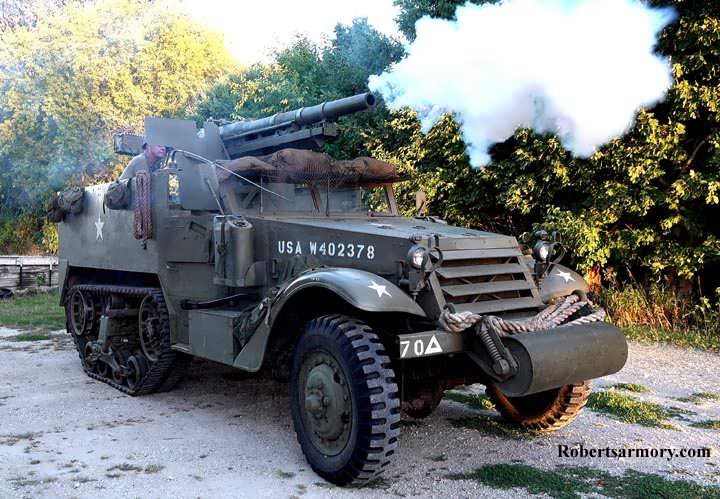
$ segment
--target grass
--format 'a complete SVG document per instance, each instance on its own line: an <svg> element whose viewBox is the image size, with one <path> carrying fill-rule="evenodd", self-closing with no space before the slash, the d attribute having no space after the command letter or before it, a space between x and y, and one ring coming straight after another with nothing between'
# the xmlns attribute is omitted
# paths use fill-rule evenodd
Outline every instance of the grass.
<svg viewBox="0 0 720 499"><path fill-rule="evenodd" d="M621 328L627 339L643 342L667 343L683 347L695 348L712 351L720 351L720 335L701 331L687 329L673 331L668 329L643 326L627 326Z"/></svg>
<svg viewBox="0 0 720 499"><path fill-rule="evenodd" d="M139 466L129 463L123 463L107 468L106 472L119 471L125 471L142 472L144 467Z"/></svg>
<svg viewBox="0 0 720 499"><path fill-rule="evenodd" d="M676 400L683 402L692 403L700 406L703 402L710 400L720 400L720 394L716 393L700 392L696 392L686 397L677 398Z"/></svg>
<svg viewBox="0 0 720 499"><path fill-rule="evenodd" d="M667 408L651 402L642 401L628 395L619 393L611 389L592 393L588 398L587 407L596 412L604 413L615 419L631 424L668 429L677 429L669 420L693 413L692 411L676 408Z"/></svg>
<svg viewBox="0 0 720 499"><path fill-rule="evenodd" d="M464 393L456 391L447 391L445 394L445 398L456 402L462 403L475 409L484 410L492 410L494 406L488 397L484 394L476 394Z"/></svg>
<svg viewBox="0 0 720 499"><path fill-rule="evenodd" d="M584 467L557 467L553 470L545 470L522 464L494 464L484 466L468 473L448 475L448 478L459 480L474 480L484 485L498 489L524 488L530 494L544 494L557 499L575 499L592 494L615 498L642 499L649 497L719 499L720 495L720 487L700 485L686 480L669 480L659 475L639 472L634 470L626 470L623 475L617 476L601 470Z"/></svg>
<svg viewBox="0 0 720 499"><path fill-rule="evenodd" d="M63 308L58 305L59 298L57 293L45 293L32 295L0 301L0 326L48 331L65 329L65 318Z"/></svg>
<svg viewBox="0 0 720 499"><path fill-rule="evenodd" d="M720 308L717 302L704 297L693 299L682 295L666 285L652 284L627 283L623 285L607 287L601 290L597 298L599 303L608 313L614 323L622 328L628 338L640 341L663 342L680 346L710 350L720 350Z"/></svg>
<svg viewBox="0 0 720 499"><path fill-rule="evenodd" d="M705 421L694 422L690 423L690 426L703 429L707 429L720 430L720 420L703 420Z"/></svg>
<svg viewBox="0 0 720 499"><path fill-rule="evenodd" d="M619 389L632 392L639 393L646 393L650 391L648 388L643 385L639 384L631 383L618 383L611 386L611 388Z"/></svg>
<svg viewBox="0 0 720 499"><path fill-rule="evenodd" d="M484 416L453 418L449 420L452 425L457 428L463 428L476 430L491 436L498 436L503 438L519 440L539 436L541 432L519 428L494 417Z"/></svg>
<svg viewBox="0 0 720 499"><path fill-rule="evenodd" d="M374 489L387 489L390 487L390 483L382 476L378 476L370 480L365 483L364 487Z"/></svg>

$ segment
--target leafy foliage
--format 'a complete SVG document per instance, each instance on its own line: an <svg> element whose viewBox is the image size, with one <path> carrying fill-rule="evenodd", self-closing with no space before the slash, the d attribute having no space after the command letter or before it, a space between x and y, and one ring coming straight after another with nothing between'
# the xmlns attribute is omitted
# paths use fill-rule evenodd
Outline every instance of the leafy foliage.
<svg viewBox="0 0 720 499"><path fill-rule="evenodd" d="M203 93L208 84L228 71L230 60L224 49L222 37L196 25L187 18L169 9L165 2L150 3L142 0L104 0L91 3L68 2L64 7L52 7L33 22L21 22L0 31L0 203L5 216L37 211L48 194L69 183L87 182L91 178L109 176L119 161L111 151L111 134L119 128L129 127L141 131L143 116L181 116Z"/></svg>
<svg viewBox="0 0 720 499"><path fill-rule="evenodd" d="M403 139L401 144L379 133L373 143L376 154L398 161L417 173L417 183L429 193L431 210L453 221L493 229L528 232L542 228L561 230L576 266L613 284L618 279L656 280L666 276L675 288L687 288L686 282L704 274L704 292L712 293L718 281L706 272L720 262L719 216L720 132L720 20L715 4L679 0L651 2L655 5L673 5L680 17L661 34L658 50L672 59L675 83L664 102L651 109L641 109L633 126L625 136L608 144L587 160L572 158L555 137L520 129L512 139L493 148L493 163L482 171L471 170L462 152L463 146L451 117L437 124L426 137L420 134L411 114L394 115L390 133ZM424 15L451 18L459 1L397 0L402 11L397 23L410 39L414 33L414 22Z"/></svg>
<svg viewBox="0 0 720 499"><path fill-rule="evenodd" d="M492 148L493 163L484 169L471 169L456 121L447 115L425 135L412 111L390 112L381 104L374 113L359 113L341 120L341 138L324 149L338 158L369 154L396 164L412 178L399 186L399 200L410 215L415 191L422 188L428 194L430 212L456 223L528 237L539 228L561 231L572 263L596 279L593 284L642 283L667 281L678 293L687 293L692 286L706 295L692 313L717 317L714 288L720 286L720 61L720 19L715 3L684 0L651 0L651 5L674 6L679 18L662 32L657 50L672 60L675 82L665 101L651 109L641 109L627 135L605 146L589 159L574 159L554 136L520 130L509 140ZM208 118L251 119L364 91L369 74L378 74L404 55L401 43L377 32L363 18L335 28L333 37L318 45L301 36L275 55L273 62L240 69L232 66L219 38L167 8L166 3L137 0L103 0L89 4L38 0L32 4L54 9L52 16L37 16L15 9L0 31L0 200L5 222L0 222L0 248L14 247L12 226L22 227L16 215L36 209L45 194L62 185L109 175L117 163L107 147L110 133L119 127L140 128L143 115L192 116L200 122ZM402 32L412 40L416 21L426 15L451 19L464 0L396 0L401 11L397 21ZM37 223L21 233L33 240L53 245L53 234ZM62 10L52 6L67 3Z"/></svg>
<svg viewBox="0 0 720 499"><path fill-rule="evenodd" d="M415 23L422 17L427 16L435 18L450 19L454 19L456 8L467 3L481 4L492 3L496 3L498 0L395 0L394 4L400 8L400 14L396 19L399 29L407 38L411 40L415 38Z"/></svg>

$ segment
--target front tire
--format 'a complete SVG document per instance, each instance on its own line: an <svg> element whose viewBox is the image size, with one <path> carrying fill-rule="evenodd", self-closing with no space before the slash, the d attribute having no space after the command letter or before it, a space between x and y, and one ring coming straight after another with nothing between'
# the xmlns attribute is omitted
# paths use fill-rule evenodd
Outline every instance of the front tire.
<svg viewBox="0 0 720 499"><path fill-rule="evenodd" d="M310 465L317 474L336 485L362 485L382 472L396 450L400 424L399 395L390 361L380 340L370 327L361 322L343 315L327 315L310 321L301 334L294 352L290 381L291 411L297 438Z"/></svg>

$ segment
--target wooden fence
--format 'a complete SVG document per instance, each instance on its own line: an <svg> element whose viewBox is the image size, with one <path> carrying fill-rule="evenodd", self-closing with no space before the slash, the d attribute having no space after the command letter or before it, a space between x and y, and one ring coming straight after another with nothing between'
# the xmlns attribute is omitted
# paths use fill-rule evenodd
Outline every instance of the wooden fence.
<svg viewBox="0 0 720 499"><path fill-rule="evenodd" d="M57 257L31 256L0 255L0 288L8 288L14 291L42 286L57 286L58 274L57 268L58 262Z"/></svg>

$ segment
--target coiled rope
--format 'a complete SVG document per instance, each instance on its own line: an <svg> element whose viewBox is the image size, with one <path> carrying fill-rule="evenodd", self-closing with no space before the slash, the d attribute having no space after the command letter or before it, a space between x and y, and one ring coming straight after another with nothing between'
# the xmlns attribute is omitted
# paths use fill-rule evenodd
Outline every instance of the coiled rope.
<svg viewBox="0 0 720 499"><path fill-rule="evenodd" d="M567 323L563 322L586 305L593 306L589 300L581 300L578 295L572 294L550 305L533 317L525 320L506 320L496 316L485 316L467 311L463 312L452 312L447 308L442 312L438 322L447 332L458 333L473 326L485 317L495 331L499 333L512 334L542 330L565 326L584 324L601 321L606 317L606 312L602 309L598 309L587 315L578 318Z"/></svg>
<svg viewBox="0 0 720 499"><path fill-rule="evenodd" d="M141 170L136 173L135 179L136 185L136 195L134 213L134 237L143 242L143 247L146 247L148 239L152 238L153 231L151 205L152 201L151 182L151 176L149 172L145 170Z"/></svg>

